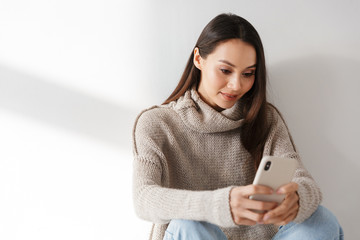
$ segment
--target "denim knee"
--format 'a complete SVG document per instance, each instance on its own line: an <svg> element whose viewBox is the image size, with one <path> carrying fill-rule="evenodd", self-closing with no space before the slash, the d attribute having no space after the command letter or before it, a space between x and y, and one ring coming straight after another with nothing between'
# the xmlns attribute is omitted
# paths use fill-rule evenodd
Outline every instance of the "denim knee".
<svg viewBox="0 0 360 240"><path fill-rule="evenodd" d="M164 240L180 240L185 239L190 240L194 239L221 240L226 240L227 238L218 226L205 222L196 221L179 219L173 219L170 223L165 233Z"/></svg>
<svg viewBox="0 0 360 240"><path fill-rule="evenodd" d="M311 216L310 220L313 224L320 223L322 223L321 226L328 234L324 235L325 236L330 236L328 237L334 236L333 240L334 239L343 239L343 231L336 217L331 211L324 207L320 205L316 211L313 215L314 215L313 220ZM326 238L329 239L331 238Z"/></svg>
<svg viewBox="0 0 360 240"><path fill-rule="evenodd" d="M343 239L343 231L335 216L326 208L320 205L317 210L306 220L300 224L290 223L282 227L273 239L279 240L286 239L322 239Z"/></svg>

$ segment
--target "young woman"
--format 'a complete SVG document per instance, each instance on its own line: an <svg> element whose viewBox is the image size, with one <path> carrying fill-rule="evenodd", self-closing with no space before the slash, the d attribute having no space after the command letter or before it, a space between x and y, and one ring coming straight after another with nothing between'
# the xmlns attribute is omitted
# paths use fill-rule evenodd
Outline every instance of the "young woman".
<svg viewBox="0 0 360 240"><path fill-rule="evenodd" d="M320 205L321 193L316 183L302 164L286 125L277 109L266 101L266 71L264 53L260 37L252 25L241 17L231 14L221 14L210 21L201 34L192 52L178 86L164 104L147 109L138 116L133 132L134 172L133 196L137 215L154 223L151 234L151 239L315 239L341 239L343 234L335 217L326 209ZM267 187L252 185L256 171L262 157L267 155L294 158L300 163L292 182L277 189L277 193L287 195L281 204L251 200L249 196L255 194L270 194L273 190ZM264 210L264 214L253 210Z"/></svg>

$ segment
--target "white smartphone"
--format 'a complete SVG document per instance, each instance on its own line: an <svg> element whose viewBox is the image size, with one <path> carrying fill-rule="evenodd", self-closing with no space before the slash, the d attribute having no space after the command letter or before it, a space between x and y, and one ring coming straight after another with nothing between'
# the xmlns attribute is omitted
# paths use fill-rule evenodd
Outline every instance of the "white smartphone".
<svg viewBox="0 0 360 240"><path fill-rule="evenodd" d="M261 161L254 180L253 183L255 185L264 185L270 187L275 191L281 186L291 182L294 174L297 167L297 162L295 159L270 156L264 156ZM275 202L281 203L286 196L283 194L278 194L274 193L270 195L262 194L256 194L249 197L250 199L262 201Z"/></svg>

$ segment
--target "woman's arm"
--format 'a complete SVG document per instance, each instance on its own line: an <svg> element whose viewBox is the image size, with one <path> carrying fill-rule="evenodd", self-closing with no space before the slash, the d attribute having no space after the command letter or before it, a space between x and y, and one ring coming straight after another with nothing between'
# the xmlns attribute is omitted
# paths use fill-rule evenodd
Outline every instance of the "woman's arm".
<svg viewBox="0 0 360 240"><path fill-rule="evenodd" d="M140 157L136 157L134 167L133 197L134 201L135 211L140 218L156 223L160 223L164 224L170 222L171 219L184 219L202 221L207 221L220 226L227 227L235 226L232 220L228 204L230 187L211 191L193 191L167 188L162 186L161 176L163 172L159 167L147 160Z"/></svg>
<svg viewBox="0 0 360 240"><path fill-rule="evenodd" d="M133 170L133 196L135 211L140 218L156 223L160 223L164 224L169 222L173 219L184 219L202 221L206 221L224 227L231 227L235 226L231 216L229 205L229 194L231 187L210 191L194 191L169 188L169 170L167 164L166 158L161 148L162 143L159 139L165 139L158 134L163 134L159 128L159 123L151 113L145 112L136 121L133 134L134 165Z"/></svg>
<svg viewBox="0 0 360 240"><path fill-rule="evenodd" d="M296 217L293 221L299 223L310 217L312 213L316 210L322 199L322 195L320 190L318 186L308 171L304 167L302 163L299 155L296 151L289 132L287 127L283 119L276 109L270 106L269 116L269 120L271 124L271 127L267 142L266 142L263 155L287 157L297 159L298 163L298 167L293 178L292 182L296 182L298 186L297 192L299 199L299 208Z"/></svg>

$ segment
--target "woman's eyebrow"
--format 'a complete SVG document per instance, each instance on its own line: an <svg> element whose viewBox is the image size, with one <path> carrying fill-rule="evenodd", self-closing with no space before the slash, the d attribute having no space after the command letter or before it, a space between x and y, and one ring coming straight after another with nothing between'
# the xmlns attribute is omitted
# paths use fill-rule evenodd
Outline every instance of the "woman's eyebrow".
<svg viewBox="0 0 360 240"><path fill-rule="evenodd" d="M246 68L252 68L256 67L256 64L254 64L248 67Z"/></svg>
<svg viewBox="0 0 360 240"><path fill-rule="evenodd" d="M233 67L237 67L235 65L226 60L220 60L218 61L224 63Z"/></svg>
<svg viewBox="0 0 360 240"><path fill-rule="evenodd" d="M236 68L236 66L230 62L226 60L221 60L223 59L219 60L219 62L221 62L231 66L235 68ZM256 67L256 64L254 64L252 65L247 67L247 68L245 69L250 68Z"/></svg>

